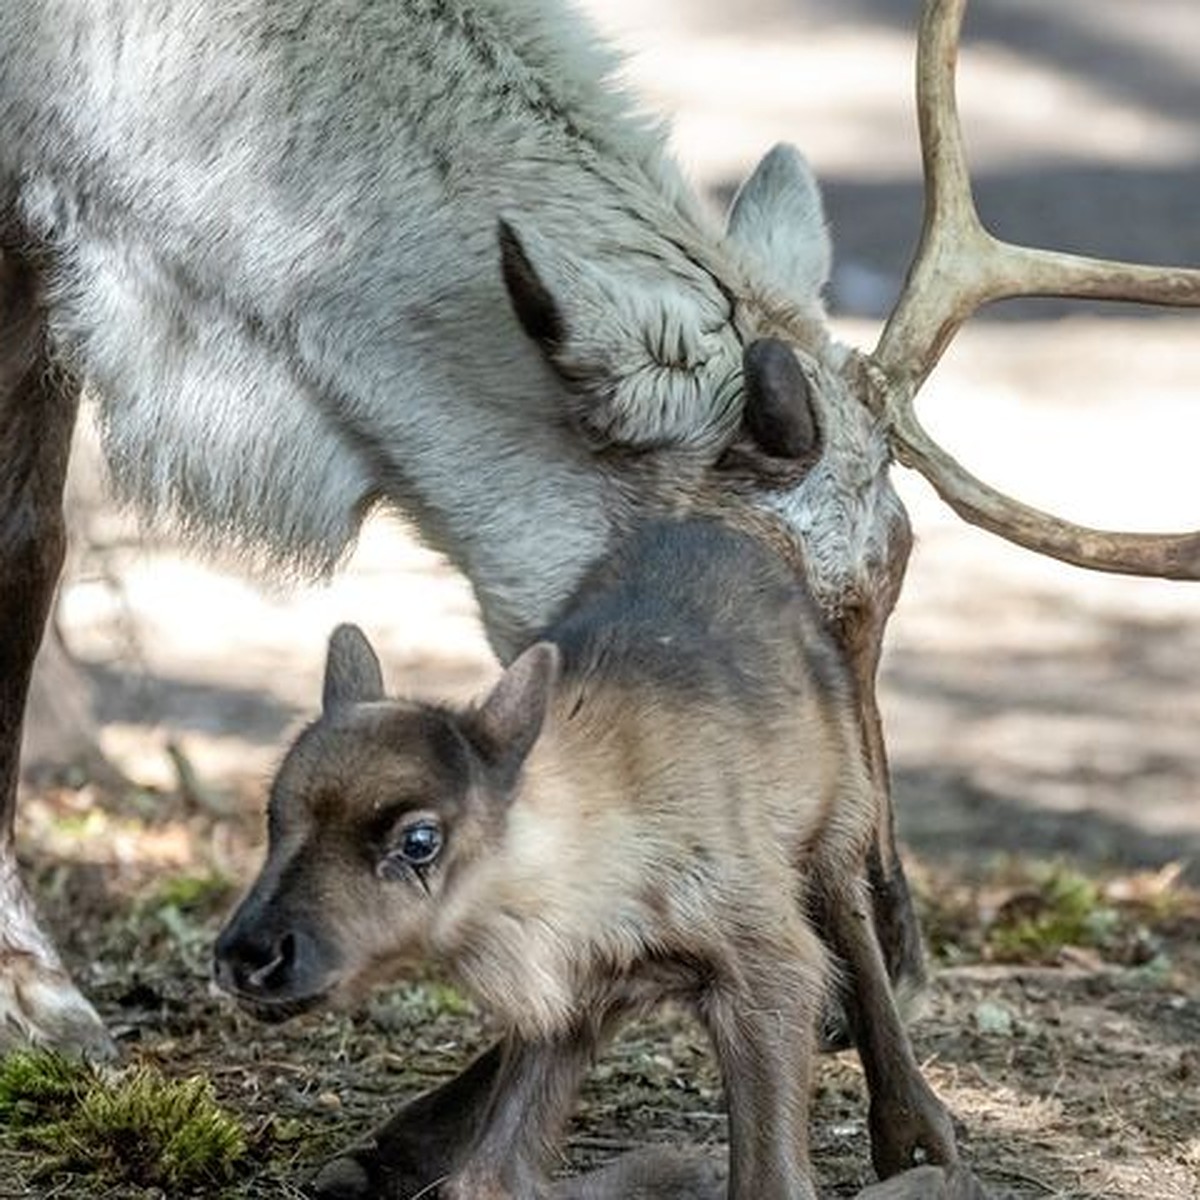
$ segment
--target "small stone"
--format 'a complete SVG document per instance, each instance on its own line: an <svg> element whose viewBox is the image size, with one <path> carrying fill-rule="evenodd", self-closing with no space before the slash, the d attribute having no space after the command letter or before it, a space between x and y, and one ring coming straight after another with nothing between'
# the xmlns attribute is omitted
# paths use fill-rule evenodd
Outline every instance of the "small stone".
<svg viewBox="0 0 1200 1200"><path fill-rule="evenodd" d="M1180 1055L1176 1067L1176 1078L1182 1082L1200 1081L1200 1050L1194 1047L1184 1048Z"/></svg>
<svg viewBox="0 0 1200 1200"><path fill-rule="evenodd" d="M1009 1037L1014 1035L1015 1023L1012 1013L1006 1008L993 1002L984 1001L974 1009L974 1019L978 1032L986 1036Z"/></svg>

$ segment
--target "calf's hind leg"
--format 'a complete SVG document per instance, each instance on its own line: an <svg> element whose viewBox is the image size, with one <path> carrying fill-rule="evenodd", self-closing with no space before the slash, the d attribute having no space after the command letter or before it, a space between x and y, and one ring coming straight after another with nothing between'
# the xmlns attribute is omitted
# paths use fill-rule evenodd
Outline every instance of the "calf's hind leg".
<svg viewBox="0 0 1200 1200"><path fill-rule="evenodd" d="M363 1143L349 1148L321 1168L312 1185L318 1200L407 1200L411 1197L437 1193L433 1189L454 1170L476 1138L493 1093L503 1061L505 1045L501 1041L474 1060L467 1069L444 1084L410 1102Z"/></svg>
<svg viewBox="0 0 1200 1200"><path fill-rule="evenodd" d="M511 1035L505 1040L493 1092L469 1152L438 1193L445 1200L549 1200L551 1190L546 1173L548 1160L556 1146L574 1106L580 1084L598 1048L606 1038L603 1027L611 1025L611 1018L595 1022L585 1021L569 1032L534 1041Z"/></svg>
<svg viewBox="0 0 1200 1200"><path fill-rule="evenodd" d="M52 601L65 549L62 493L79 388L59 376L50 362L44 313L40 309L35 271L14 253L0 246L0 1045L33 1041L103 1057L112 1053L112 1044L96 1013L71 982L50 939L42 932L18 869L14 839L20 749L25 703L34 661Z"/></svg>
<svg viewBox="0 0 1200 1200"><path fill-rule="evenodd" d="M862 883L834 870L818 879L812 896L823 935L846 967L843 996L853 1038L862 1062L870 1096L869 1125L873 1166L883 1180L924 1162L953 1166L957 1160L955 1137L948 1112L922 1076L893 993L872 918L870 904Z"/></svg>
<svg viewBox="0 0 1200 1200"><path fill-rule="evenodd" d="M312 1188L319 1200L407 1200L434 1195L461 1200L535 1200L543 1195L566 1196L571 1193L550 1190L543 1177L544 1160L568 1119L581 1078L622 1014L617 1004L562 1037L534 1043L509 1034L449 1082L411 1102L362 1145L350 1148L319 1171ZM621 1195L621 1200L635 1200L636 1190ZM678 1196L678 1190L663 1193L665 1200Z"/></svg>

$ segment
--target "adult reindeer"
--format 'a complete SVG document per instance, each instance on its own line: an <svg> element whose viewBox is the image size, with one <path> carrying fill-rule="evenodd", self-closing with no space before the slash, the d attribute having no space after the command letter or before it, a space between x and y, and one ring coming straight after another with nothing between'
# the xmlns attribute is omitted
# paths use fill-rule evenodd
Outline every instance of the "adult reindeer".
<svg viewBox="0 0 1200 1200"><path fill-rule="evenodd" d="M884 626L899 590L911 537L886 473L892 456L924 473L963 517L1038 551L1094 568L1186 578L1200 577L1200 534L1156 537L1087 532L1019 505L968 476L918 426L911 401L955 329L978 305L1005 295L1053 293L1200 305L1198 273L1097 263L999 245L975 218L953 103L953 63L965 0L927 0L922 21L919 107L929 191L924 238L904 293L875 353L866 357L831 341L818 303L829 255L815 185L795 152L774 150L740 192L723 236L709 226L650 130L605 81L614 62L555 0L245 1L223 5L32 0L0 9L0 591L0 912L0 1016L28 1036L101 1045L104 1033L38 928L16 870L11 836L20 723L28 675L62 556L61 485L80 381L96 388L116 482L152 517L168 515L194 540L232 545L275 564L317 573L335 563L373 501L398 504L473 582L492 644L506 660L553 614L617 529L719 487L776 516L829 622L853 659L881 814L874 872L876 925L894 978L916 981L921 961L893 830L874 681ZM870 1069L886 1069L887 1052L856 1017L870 972L847 989L850 1022ZM387 1166L388 1140L356 1162Z"/></svg>

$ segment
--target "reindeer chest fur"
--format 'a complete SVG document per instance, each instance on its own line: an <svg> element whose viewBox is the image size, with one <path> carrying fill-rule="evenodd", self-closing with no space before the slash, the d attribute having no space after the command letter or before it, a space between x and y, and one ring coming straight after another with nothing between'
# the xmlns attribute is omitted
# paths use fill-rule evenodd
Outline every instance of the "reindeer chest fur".
<svg viewBox="0 0 1200 1200"><path fill-rule="evenodd" d="M557 1034L618 1002L647 1004L671 995L697 1002L707 988L728 983L732 943L755 940L765 927L789 923L803 910L807 871L818 853L852 861L865 847L874 815L852 712L852 686L801 582L765 547L710 520L650 523L587 578L566 612L543 636L561 652L563 667L546 725L528 760L497 849L461 875L434 922L431 947L488 1007L529 1037Z"/></svg>
<svg viewBox="0 0 1200 1200"><path fill-rule="evenodd" d="M492 642L505 657L550 619L622 526L669 494L686 493L736 436L743 403L741 351L747 340L781 324L816 361L829 352L818 295L829 260L817 191L799 163L780 155L724 236L685 186L657 125L640 118L611 76L618 62L575 13L552 0L290 1L65 3L39 0L0 11L0 231L14 225L45 252L56 350L96 395L115 485L149 519L254 567L320 575L343 557L365 512L380 498L405 510L474 583ZM824 574L813 582L822 604L879 566L861 526L879 516L833 469L802 499L781 505ZM517 222L524 247L562 315L561 336L541 349L523 335L505 299L496 236L500 220ZM638 465L651 447L660 487ZM880 468L868 491L890 491Z"/></svg>

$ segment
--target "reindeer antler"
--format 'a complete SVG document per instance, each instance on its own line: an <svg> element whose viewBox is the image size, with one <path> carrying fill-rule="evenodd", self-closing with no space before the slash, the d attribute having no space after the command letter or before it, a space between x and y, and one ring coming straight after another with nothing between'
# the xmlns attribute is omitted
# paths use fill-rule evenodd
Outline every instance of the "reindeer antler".
<svg viewBox="0 0 1200 1200"><path fill-rule="evenodd" d="M925 0L920 25L917 65L917 98L926 192L923 234L902 293L870 360L884 379L875 401L888 421L896 459L924 475L948 504L966 520L1032 550L1085 567L1120 573L1200 580L1200 532L1161 535L1108 532L1078 526L1014 500L972 476L928 435L914 414L913 398L961 324L984 303L1007 297L1045 295L1133 301L1147 304L1200 306L1200 270L1137 265L1049 252L1003 242L984 229L974 204L955 95L955 65L966 0Z"/></svg>

